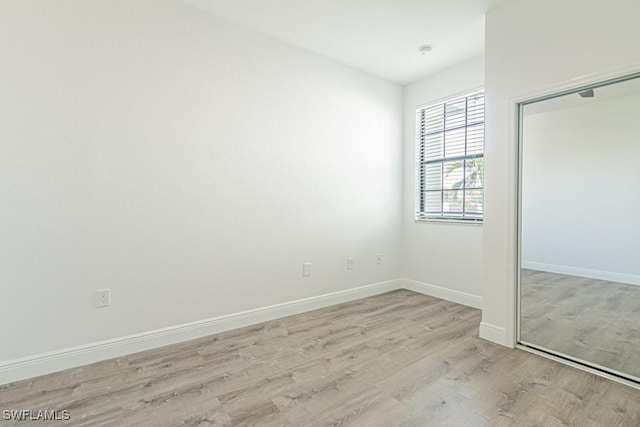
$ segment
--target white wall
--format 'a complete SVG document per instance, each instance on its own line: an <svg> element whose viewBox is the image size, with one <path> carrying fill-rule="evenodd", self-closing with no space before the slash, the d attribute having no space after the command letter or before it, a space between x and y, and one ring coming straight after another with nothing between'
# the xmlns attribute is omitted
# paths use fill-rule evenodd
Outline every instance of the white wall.
<svg viewBox="0 0 640 427"><path fill-rule="evenodd" d="M601 100L608 88L596 89L596 98L582 99L576 94L572 95L580 104L566 108L525 115L523 120L522 217L522 267L622 282L640 282L640 267L638 260L640 245L640 197L635 184L640 182L640 167L638 169L640 124L636 117L640 109L640 95L636 94ZM525 106L525 112L538 105Z"/></svg>
<svg viewBox="0 0 640 427"><path fill-rule="evenodd" d="M472 225L451 223L415 222L416 109L420 106L472 89L484 86L484 59L479 57L404 87L404 166L403 255L402 269L404 277L430 285L446 288L447 290L472 296L479 301L481 297L482 257L482 225Z"/></svg>
<svg viewBox="0 0 640 427"><path fill-rule="evenodd" d="M514 294L515 272L515 165L516 154L515 101L558 87L575 85L604 76L640 68L638 44L640 29L636 22L640 12L640 3L634 0L594 0L587 3L580 0L542 0L536 1L514 0L486 14L486 27L485 84L487 95L487 110L485 184L485 217L483 229L483 322L481 326L481 336L508 345L514 344L515 298Z"/></svg>
<svg viewBox="0 0 640 427"><path fill-rule="evenodd" d="M33 1L12 0L0 4L0 129L0 285L4 303L0 315L0 361L26 356L393 279L400 276L402 112L402 88L318 56L231 25L181 3L167 0ZM101 288L112 289L112 307L104 309L93 308L93 290ZM301 262L313 262L311 278L301 278ZM346 270L346 257L356 258L356 270ZM375 265L375 253L384 253L383 264Z"/></svg>

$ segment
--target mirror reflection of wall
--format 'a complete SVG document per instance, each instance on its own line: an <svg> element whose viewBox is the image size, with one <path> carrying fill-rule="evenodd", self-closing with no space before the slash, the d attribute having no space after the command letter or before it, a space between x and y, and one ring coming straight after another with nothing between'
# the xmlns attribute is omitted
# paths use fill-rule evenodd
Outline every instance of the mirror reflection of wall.
<svg viewBox="0 0 640 427"><path fill-rule="evenodd" d="M640 187L640 78L524 105L522 111L521 225L520 342L564 355L634 377L640 377Z"/></svg>

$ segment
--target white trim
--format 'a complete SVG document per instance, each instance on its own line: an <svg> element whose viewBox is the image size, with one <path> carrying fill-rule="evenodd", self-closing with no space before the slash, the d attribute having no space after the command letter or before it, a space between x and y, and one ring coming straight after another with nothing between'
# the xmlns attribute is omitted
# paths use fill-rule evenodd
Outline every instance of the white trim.
<svg viewBox="0 0 640 427"><path fill-rule="evenodd" d="M513 347L507 339L506 330L504 328L489 324L485 322L481 322L479 330L479 337L483 339L487 340L509 347Z"/></svg>
<svg viewBox="0 0 640 427"><path fill-rule="evenodd" d="M2 362L0 362L0 384L3 384L80 366L155 348L177 343L292 315L387 292L402 288L402 280L392 280L364 286L241 312L183 324L88 344Z"/></svg>
<svg viewBox="0 0 640 427"><path fill-rule="evenodd" d="M428 219L414 219L414 223L436 223L445 224L462 225L483 226L483 220L466 220L444 219L439 219L432 218Z"/></svg>
<svg viewBox="0 0 640 427"><path fill-rule="evenodd" d="M402 288L409 290L460 304L478 309L482 309L482 298L479 296L430 284L409 279L402 279Z"/></svg>
<svg viewBox="0 0 640 427"><path fill-rule="evenodd" d="M106 340L16 359L0 362L0 385L106 360L206 336L263 322L322 308L400 289L405 289L475 308L481 308L482 298L475 295L417 281L408 279L397 279L360 287L231 314ZM492 326L495 330L501 330L504 337L504 330ZM503 341L486 338L501 344Z"/></svg>
<svg viewBox="0 0 640 427"><path fill-rule="evenodd" d="M635 285L640 285L640 276L599 270L588 269L580 267L575 267L529 261L522 261L522 268L567 275L583 277L595 279Z"/></svg>

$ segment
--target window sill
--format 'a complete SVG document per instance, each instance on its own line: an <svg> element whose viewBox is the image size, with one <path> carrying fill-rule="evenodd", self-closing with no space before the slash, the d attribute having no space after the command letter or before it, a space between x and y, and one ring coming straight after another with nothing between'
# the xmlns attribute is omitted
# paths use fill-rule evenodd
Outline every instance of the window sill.
<svg viewBox="0 0 640 427"><path fill-rule="evenodd" d="M437 223L452 224L456 224L476 226L483 226L483 220L474 220L452 219L438 219L434 218L432 219L414 219L414 223Z"/></svg>

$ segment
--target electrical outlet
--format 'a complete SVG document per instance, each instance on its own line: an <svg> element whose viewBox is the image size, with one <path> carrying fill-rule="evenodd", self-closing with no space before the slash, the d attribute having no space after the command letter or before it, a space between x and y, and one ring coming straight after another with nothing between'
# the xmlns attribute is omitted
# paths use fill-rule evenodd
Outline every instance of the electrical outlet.
<svg viewBox="0 0 640 427"><path fill-rule="evenodd" d="M348 258L347 261L347 269L349 270L353 270L354 268L354 258Z"/></svg>
<svg viewBox="0 0 640 427"><path fill-rule="evenodd" d="M382 255L383 254L380 253L376 254L376 264L378 264L378 265L382 263Z"/></svg>
<svg viewBox="0 0 640 427"><path fill-rule="evenodd" d="M303 263L303 277L309 277L311 274L311 263L309 262L305 263Z"/></svg>
<svg viewBox="0 0 640 427"><path fill-rule="evenodd" d="M102 290L97 290L95 293L95 306L98 308L103 307L107 307L111 305L111 302L110 289L100 289Z"/></svg>

